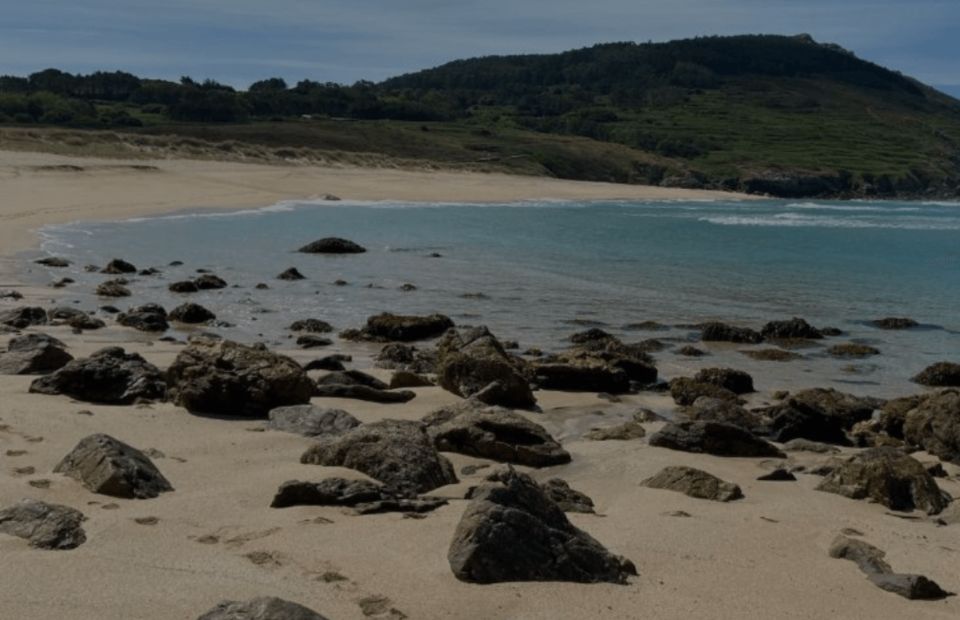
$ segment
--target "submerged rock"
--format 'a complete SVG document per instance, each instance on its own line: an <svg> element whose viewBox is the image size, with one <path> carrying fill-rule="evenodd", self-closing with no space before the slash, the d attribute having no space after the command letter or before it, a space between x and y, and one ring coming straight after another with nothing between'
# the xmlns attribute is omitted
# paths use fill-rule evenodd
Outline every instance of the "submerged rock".
<svg viewBox="0 0 960 620"><path fill-rule="evenodd" d="M871 321L872 325L878 328L888 330L901 330L916 327L919 325L915 320L903 317L888 317Z"/></svg>
<svg viewBox="0 0 960 620"><path fill-rule="evenodd" d="M25 499L16 504L0 511L0 532L27 540L32 547L51 550L66 550L78 547L86 541L86 535L81 524L87 519L82 513L70 507L29 499Z"/></svg>
<svg viewBox="0 0 960 620"><path fill-rule="evenodd" d="M834 357L843 359L852 358L858 359L872 356L880 354L880 350L871 346L853 342L834 345L827 350L828 354Z"/></svg>
<svg viewBox="0 0 960 620"><path fill-rule="evenodd" d="M217 290L227 288L227 282L214 274L202 274L193 281L199 290Z"/></svg>
<svg viewBox="0 0 960 620"><path fill-rule="evenodd" d="M702 325L701 328L703 341L715 341L754 344L762 342L762 337L760 333L748 328L737 327L718 322L710 322Z"/></svg>
<svg viewBox="0 0 960 620"><path fill-rule="evenodd" d="M762 337L767 340L786 339L820 339L824 337L821 331L808 324L804 319L796 317L790 320L768 322L764 327L761 332Z"/></svg>
<svg viewBox="0 0 960 620"><path fill-rule="evenodd" d="M312 333L328 333L333 331L333 326L325 321L310 318L312 319L298 320L291 324L289 328L292 331Z"/></svg>
<svg viewBox="0 0 960 620"><path fill-rule="evenodd" d="M63 394L82 401L109 404L130 404L139 399L163 400L166 390L166 383L162 372L136 353L127 353L120 347L109 347L96 352L88 358L75 359L53 373L35 380L30 387L30 392L45 394Z"/></svg>
<svg viewBox="0 0 960 620"><path fill-rule="evenodd" d="M354 242L346 239L335 237L328 237L310 243L297 250L302 253L343 254L353 254L366 252L365 248Z"/></svg>
<svg viewBox="0 0 960 620"><path fill-rule="evenodd" d="M116 497L134 499L145 499L157 497L160 493L173 491L172 487L147 456L133 447L105 434L94 434L83 439L77 445L54 469L54 473L60 473L75 479L92 492Z"/></svg>
<svg viewBox="0 0 960 620"><path fill-rule="evenodd" d="M229 601L222 602L212 609L200 616L197 620L327 620L327 618L307 608L295 603L274 597L258 597L245 602Z"/></svg>
<svg viewBox="0 0 960 620"><path fill-rule="evenodd" d="M640 485L651 488L669 490L682 493L694 498L725 502L731 501L743 498L742 491L738 485L726 482L702 470L683 466L671 466L665 468L652 477L643 481Z"/></svg>
<svg viewBox="0 0 960 620"><path fill-rule="evenodd" d="M95 291L98 296L105 297L110 297L114 298L127 297L131 296L130 290L123 284L116 280L110 280L99 284Z"/></svg>

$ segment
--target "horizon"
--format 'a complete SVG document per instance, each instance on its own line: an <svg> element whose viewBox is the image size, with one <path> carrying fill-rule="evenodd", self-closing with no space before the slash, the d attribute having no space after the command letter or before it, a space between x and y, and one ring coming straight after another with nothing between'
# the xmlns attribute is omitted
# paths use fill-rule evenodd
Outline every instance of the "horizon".
<svg viewBox="0 0 960 620"><path fill-rule="evenodd" d="M182 76L215 80L242 90L261 78L282 77L291 85L303 79L351 84L361 80L377 81L476 56L555 53L611 42L656 43L699 36L727 36L737 34L809 34L820 43L838 43L863 59L904 73L955 97L960 97L960 70L955 67L950 24L960 20L960 5L942 0L920 0L907 6L892 0L860 0L837 7L825 0L815 0L798 7L785 0L774 0L758 6L756 0L684 0L667 8L652 2L627 3L623 0L602 0L586 14L571 0L560 0L541 11L542 0L515 1L502 11L477 6L453 7L431 0L415 0L402 9L381 0L367 0L364 8L339 0L308 4L297 0L277 0L272 11L249 0L231 2L171 0L163 10L145 1L92 0L81 8L59 0L50 0L43 5L13 6L0 30L0 74L25 75L53 67L73 74L120 70L148 78L176 81ZM50 23L50 14L64 15L63 25ZM491 0L485 7L508 6L501 0Z"/></svg>

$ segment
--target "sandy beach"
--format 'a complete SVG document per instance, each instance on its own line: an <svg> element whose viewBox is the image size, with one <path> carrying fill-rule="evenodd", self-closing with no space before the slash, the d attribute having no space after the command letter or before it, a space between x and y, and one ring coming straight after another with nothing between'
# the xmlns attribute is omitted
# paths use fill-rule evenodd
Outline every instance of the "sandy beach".
<svg viewBox="0 0 960 620"><path fill-rule="evenodd" d="M569 514L570 520L613 552L632 560L639 574L624 585L541 582L476 585L455 579L446 552L466 504L465 490L481 483L489 468L462 475L462 467L492 462L448 453L461 482L429 493L451 501L420 519L394 513L359 516L337 507L269 508L272 497L283 481L365 477L357 471L299 463L312 439L265 429L263 421L202 417L169 403L110 407L28 392L30 376L0 376L0 509L27 497L73 507L86 514L87 543L69 551L39 551L20 538L0 534L0 618L193 620L220 601L276 596L303 604L332 619L392 618L537 619L579 618L742 619L797 618L955 618L960 616L960 598L915 602L878 589L851 562L830 558L827 550L842 529L883 550L896 572L924 574L952 592L960 589L960 524L942 527L919 511L909 514L815 490L819 476L797 474L797 482L756 481L785 460L709 456L648 446L647 440L589 441L582 436L592 426L611 426L641 407L669 417L676 409L669 395L641 391L614 404L591 393L537 391L541 413L522 413L559 439L572 456L571 464L527 471L540 481L559 476L594 500L597 514ZM116 219L194 209L238 209L333 194L345 199L480 202L534 199L728 199L731 194L470 173L255 165L187 160L119 161L0 151L0 287L21 290L23 301L0 300L0 311L20 305L53 306L57 292L17 285L15 253L36 248L38 227L86 219ZM104 432L143 450L154 449L154 462L176 490L148 500L125 500L94 494L53 469L83 436ZM162 369L169 366L183 346L147 339L123 327L76 334L66 327L30 327L61 339L76 359L118 342ZM742 487L744 500L721 504L639 484L670 464L700 468ZM313 398L313 404L346 410L365 423L386 419L414 420L459 398L438 387L425 387L409 403L388 405L334 398ZM936 481L945 492L960 498L960 467L944 463L948 477ZM790 452L787 466L817 466L830 455ZM344 352L365 358L372 346L338 342L323 353ZM748 405L760 407L775 402L770 389L748 396ZM319 356L314 351L283 351L303 363ZM664 426L662 421L643 423L648 436ZM359 367L386 381L391 371ZM938 460L921 451L912 455L925 464Z"/></svg>

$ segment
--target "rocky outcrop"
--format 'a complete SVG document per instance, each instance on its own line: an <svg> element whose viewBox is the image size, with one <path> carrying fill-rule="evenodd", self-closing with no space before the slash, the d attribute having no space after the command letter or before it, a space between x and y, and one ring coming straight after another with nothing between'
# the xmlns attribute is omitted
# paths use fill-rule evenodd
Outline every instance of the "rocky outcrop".
<svg viewBox="0 0 960 620"><path fill-rule="evenodd" d="M438 453L422 424L412 421L384 420L376 423L361 425L338 437L324 439L308 449L301 457L301 463L345 467L357 470L383 483L390 489L406 497L411 497L458 481L449 461Z"/></svg>
<svg viewBox="0 0 960 620"><path fill-rule="evenodd" d="M439 498L417 498L401 497L378 484L364 480L350 480L342 478L329 478L316 482L288 481L280 486L271 504L272 508L282 508L301 505L338 506L352 507L358 514L370 514L386 512L406 512L421 513L428 512L447 504L446 500Z"/></svg>
<svg viewBox="0 0 960 620"><path fill-rule="evenodd" d="M212 609L200 616L197 620L327 620L327 618L305 607L295 603L274 597L258 597L245 602L229 601L222 602Z"/></svg>
<svg viewBox="0 0 960 620"><path fill-rule="evenodd" d="M802 318L795 317L790 320L768 322L761 331L762 337L767 340L817 339L823 338L822 332L809 324Z"/></svg>
<svg viewBox="0 0 960 620"><path fill-rule="evenodd" d="M948 362L938 362L926 368L921 372L912 378L912 381L921 385L932 387L960 387L960 364Z"/></svg>
<svg viewBox="0 0 960 620"><path fill-rule="evenodd" d="M15 375L22 375L45 374L58 370L74 359L65 349L66 345L57 339L45 334L29 334L11 339L8 344L8 350L0 354L0 374Z"/></svg>
<svg viewBox="0 0 960 620"><path fill-rule="evenodd" d="M951 596L936 583L923 575L895 573L885 559L885 552L866 542L839 535L833 542L828 552L830 557L849 560L855 563L874 585L884 590L900 595L907 599L936 600Z"/></svg>
<svg viewBox="0 0 960 620"><path fill-rule="evenodd" d="M170 320L186 324L203 324L216 320L216 316L213 312L198 304L192 303L185 303L173 309L168 316Z"/></svg>
<svg viewBox="0 0 960 620"><path fill-rule="evenodd" d="M37 307L19 307L0 312L0 325L4 325L18 329L24 329L31 326L47 324L48 320L47 313L43 308Z"/></svg>
<svg viewBox="0 0 960 620"><path fill-rule="evenodd" d="M726 368L709 368L700 370L693 379L698 382L712 384L738 395L754 392L754 386L752 377L747 373L742 371Z"/></svg>
<svg viewBox="0 0 960 620"><path fill-rule="evenodd" d="M328 237L310 243L297 250L302 253L337 254L354 254L367 252L365 248L354 242L346 239L335 237Z"/></svg>
<svg viewBox="0 0 960 620"><path fill-rule="evenodd" d="M261 345L249 346L226 340L196 338L180 353L168 370L167 375L171 399L191 412L244 417L266 417L270 410L279 407L308 403L316 385L293 359L271 352Z"/></svg>
<svg viewBox="0 0 960 620"><path fill-rule="evenodd" d="M324 437L341 435L360 425L360 421L346 411L337 409L323 408L308 404L275 408L270 411L267 428L274 430L298 434L309 437Z"/></svg>
<svg viewBox="0 0 960 620"><path fill-rule="evenodd" d="M701 337L703 341L732 342L737 343L754 344L759 343L763 340L761 334L751 329L733 326L718 322L711 322L701 325Z"/></svg>
<svg viewBox="0 0 960 620"><path fill-rule="evenodd" d="M693 498L704 499L723 502L727 502L743 498L743 493L738 485L724 481L702 470L684 466L668 466L655 475L643 481L641 485L650 488L668 490L682 493Z"/></svg>
<svg viewBox="0 0 960 620"><path fill-rule="evenodd" d="M571 459L570 454L541 426L530 421L521 415L498 407L490 408L479 408L462 412L441 423L428 426L427 431L439 451L454 452L501 462L537 467L544 467L568 463Z"/></svg>
<svg viewBox="0 0 960 620"><path fill-rule="evenodd" d="M949 389L920 400L915 407L905 414L902 426L903 438L909 442L946 461L960 464L960 390Z"/></svg>
<svg viewBox="0 0 960 620"><path fill-rule="evenodd" d="M30 392L45 394L63 394L82 401L109 404L130 404L138 400L163 400L166 390L166 383L162 372L136 353L127 353L120 347L109 347L98 351L87 358L75 359L53 373L35 380L30 387Z"/></svg>
<svg viewBox="0 0 960 620"><path fill-rule="evenodd" d="M0 511L0 532L27 540L32 547L50 550L60 550L75 549L87 540L82 524L87 518L80 512L70 507L29 499L25 499L14 505Z"/></svg>
<svg viewBox="0 0 960 620"><path fill-rule="evenodd" d="M893 510L908 511L919 509L931 515L940 513L951 500L938 486L936 482L919 461L894 448L881 447L868 449L848 460L829 475L817 486L817 490L838 494L853 499L867 499L881 504Z"/></svg>
<svg viewBox="0 0 960 620"><path fill-rule="evenodd" d="M637 571L629 560L612 554L593 538L572 525L563 512L529 476L511 471L500 476L499 481L482 485L476 490L457 527L448 552L448 560L455 576L464 582L485 583L528 581L561 581L587 583L605 582L622 584Z"/></svg>
<svg viewBox="0 0 960 620"><path fill-rule="evenodd" d="M145 499L157 497L160 493L173 491L172 487L147 456L135 448L105 434L94 434L83 439L77 445L54 469L54 473L61 473L78 481L89 490L95 493L116 497L132 499Z"/></svg>
<svg viewBox="0 0 960 620"><path fill-rule="evenodd" d="M650 437L649 445L687 452L712 454L718 456L745 457L763 457L784 458L785 456L780 450L768 442L737 426L716 422L670 422Z"/></svg>
<svg viewBox="0 0 960 620"><path fill-rule="evenodd" d="M470 329L452 330L438 343L437 373L440 386L448 391L464 398L475 398L487 404L515 408L532 408L536 402L528 382L522 371L524 362L507 354L498 340L484 327Z"/></svg>
<svg viewBox="0 0 960 620"><path fill-rule="evenodd" d="M165 332L169 327L167 320L167 312L163 307L156 304L147 304L141 306L135 307L117 316L117 322L124 326L146 332Z"/></svg>

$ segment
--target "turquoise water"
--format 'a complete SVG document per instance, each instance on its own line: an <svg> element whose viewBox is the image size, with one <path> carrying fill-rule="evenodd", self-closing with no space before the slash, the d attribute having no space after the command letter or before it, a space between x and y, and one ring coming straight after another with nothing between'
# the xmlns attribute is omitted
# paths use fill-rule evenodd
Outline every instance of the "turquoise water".
<svg viewBox="0 0 960 620"><path fill-rule="evenodd" d="M367 203L285 203L264 209L228 213L198 213L115 222L74 224L45 230L44 251L73 258L77 267L68 274L79 282L67 291L90 291L104 276L82 272L82 265L123 257L141 267L161 267L162 278L138 278L132 285L138 303L155 301L171 307L186 298L166 292L167 284L205 267L237 287L190 296L236 326L223 332L238 338L280 338L293 318L319 317L341 328L361 325L367 315L383 311L403 313L444 312L460 323L487 324L504 338L518 339L522 345L554 349L581 324L596 324L630 339L654 337L678 341L693 337L689 328L650 333L624 331L627 324L651 320L673 325L717 319L758 327L768 320L802 316L814 324L841 327L852 339L881 344L886 355L861 363L849 384L877 386L892 380L902 389L903 366L918 370L927 362L958 357L960 346L960 203L787 202L781 201L719 202L664 202L526 203L495 205ZM367 254L337 257L298 254L296 247L325 236L345 236L368 247ZM913 317L926 328L902 333L881 332L864 324L867 320L891 315ZM814 351L815 374L840 372L840 366ZM281 282L274 276L292 265L309 278L300 282ZM268 292L253 289L257 282L269 283ZM399 291L403 283L415 284L417 291ZM738 355L739 367L757 364ZM82 303L97 303L95 299L73 294ZM166 267L174 259L186 263L181 267Z"/></svg>

